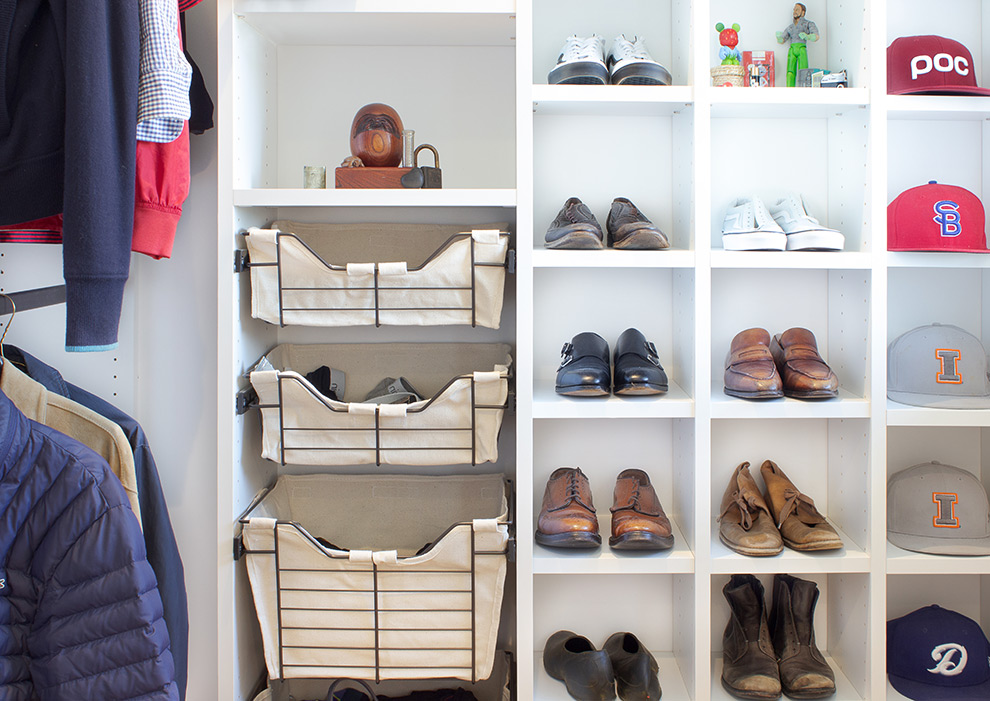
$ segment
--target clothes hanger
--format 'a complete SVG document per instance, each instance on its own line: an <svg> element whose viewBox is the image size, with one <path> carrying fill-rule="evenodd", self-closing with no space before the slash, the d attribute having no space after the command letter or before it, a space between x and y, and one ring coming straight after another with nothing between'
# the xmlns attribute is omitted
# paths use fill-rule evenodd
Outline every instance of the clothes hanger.
<svg viewBox="0 0 990 701"><path fill-rule="evenodd" d="M1 370L4 364L3 346L3 342L12 322L17 310L15 300L10 296L0 291L0 296L6 299L9 303L11 308L10 317L0 336L0 368Z"/></svg>

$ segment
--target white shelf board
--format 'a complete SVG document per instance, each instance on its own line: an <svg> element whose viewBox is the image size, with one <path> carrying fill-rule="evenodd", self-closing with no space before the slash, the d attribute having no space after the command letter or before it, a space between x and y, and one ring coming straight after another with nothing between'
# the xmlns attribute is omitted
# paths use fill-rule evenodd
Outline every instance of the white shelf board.
<svg viewBox="0 0 990 701"><path fill-rule="evenodd" d="M836 693L828 697L829 701L863 701L864 697L859 693L827 650L823 650L826 661L833 671L835 676ZM712 674L711 701L737 701L721 686L721 677L723 665L723 659L721 651L713 654L712 665Z"/></svg>
<svg viewBox="0 0 990 701"><path fill-rule="evenodd" d="M870 418L870 401L860 396L856 396L840 386L838 398L819 400L799 400L788 397L764 400L749 400L731 397L724 394L721 383L713 388L711 399L711 415L713 419L730 418L757 418L761 419L782 418Z"/></svg>
<svg viewBox="0 0 990 701"><path fill-rule="evenodd" d="M774 556L754 557L740 554L728 548L719 538L717 523L713 530L711 546L712 574L734 574L738 573L771 574L784 572L799 574L830 573L865 573L870 571L870 556L830 520L845 545L841 550L814 552L799 552L785 547L782 553Z"/></svg>
<svg viewBox="0 0 990 701"><path fill-rule="evenodd" d="M545 381L538 380L534 388L533 417L537 419L625 418L686 418L694 416L694 401L686 392L675 383L670 380L668 392L663 395L654 396L626 397L611 395L606 398L561 396L555 393L553 380Z"/></svg>
<svg viewBox="0 0 990 701"><path fill-rule="evenodd" d="M795 269L870 269L872 265L872 254L866 252L838 251L827 252L821 251L727 251L714 248L711 252L711 267L716 268L737 268L760 269L774 268Z"/></svg>
<svg viewBox="0 0 990 701"><path fill-rule="evenodd" d="M690 86L626 86L582 85L540 85L532 87L533 109L537 115L668 116L693 106L694 92Z"/></svg>
<svg viewBox="0 0 990 701"><path fill-rule="evenodd" d="M611 526L609 517L601 517L600 526L603 543L601 548L592 550L573 550L548 548L534 543L533 570L535 574L687 574L694 573L694 556L676 522L671 518L672 533L674 537L674 546L669 550L657 552L620 551L609 549L608 542Z"/></svg>
<svg viewBox="0 0 990 701"><path fill-rule="evenodd" d="M990 97L975 96L927 95L891 95L886 97L888 119L905 120L979 120L990 119Z"/></svg>
<svg viewBox="0 0 990 701"><path fill-rule="evenodd" d="M627 250L617 249L585 250L546 249L540 248L533 251L533 268L694 268L696 256L694 251L681 249L651 250Z"/></svg>
<svg viewBox="0 0 990 701"><path fill-rule="evenodd" d="M911 406L892 401L887 399L887 426L943 426L976 427L990 426L990 409L942 409Z"/></svg>
<svg viewBox="0 0 990 701"><path fill-rule="evenodd" d="M726 88L704 87L704 96L697 94L696 99L701 100L707 97L711 105L712 118L758 118L762 119L789 118L825 118L857 109L865 109L869 103L869 91L865 88L829 89L795 88Z"/></svg>
<svg viewBox="0 0 990 701"><path fill-rule="evenodd" d="M660 652L651 650L659 665L658 677L662 692L662 700L685 701L692 698L688 693L680 670L675 658L671 652ZM543 649L536 651L534 663L535 680L533 698L539 701L573 701L564 683L549 676L543 666ZM580 635L580 619L584 615L576 610L573 630ZM598 650L605 641L591 640ZM520 698L528 697L525 691L520 693ZM629 631L636 635L638 631Z"/></svg>
<svg viewBox="0 0 990 701"><path fill-rule="evenodd" d="M504 46L515 46L515 3L509 0L493 0L477 3L466 3L456 0L293 0L236 0L235 12L275 45L318 46Z"/></svg>
<svg viewBox="0 0 990 701"><path fill-rule="evenodd" d="M887 560L886 570L888 574L990 574L990 556L944 556L927 554L908 551L887 542L886 556Z"/></svg>
<svg viewBox="0 0 990 701"><path fill-rule="evenodd" d="M514 207L516 203L516 189L332 189L258 188L254 189L239 189L234 191L234 205L242 207L352 207L356 206L379 207Z"/></svg>
<svg viewBox="0 0 990 701"><path fill-rule="evenodd" d="M971 253L922 252L886 252L887 267L956 268L985 268L990 267L990 255Z"/></svg>

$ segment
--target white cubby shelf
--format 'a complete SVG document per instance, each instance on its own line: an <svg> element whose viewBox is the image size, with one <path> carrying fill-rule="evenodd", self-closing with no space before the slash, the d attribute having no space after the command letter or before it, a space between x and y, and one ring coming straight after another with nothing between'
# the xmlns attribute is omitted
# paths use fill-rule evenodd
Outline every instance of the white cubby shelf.
<svg viewBox="0 0 990 701"><path fill-rule="evenodd" d="M933 180L965 187L990 203L990 97L886 96L886 46L897 36L936 33L960 40L972 51L978 83L990 82L990 6L983 0L828 0L808 5L823 37L808 48L811 66L849 71L849 89L785 89L786 51L773 37L789 20L793 2L772 5L756 0L494 0L468 4L447 0L220 0L220 108L220 406L228 406L245 370L277 342L504 341L513 344L515 411L505 414L498 464L457 469L505 472L515 479L517 558L507 577L500 642L513 653L519 701L570 698L541 666L545 640L558 629L585 635L598 647L615 631L633 631L659 660L664 697L678 701L729 701L721 684L721 637L728 611L720 589L733 573L754 573L768 585L776 572L815 580L822 592L815 623L818 643L837 675L837 701L898 700L886 680L886 620L929 603L954 603L990 631L990 558L946 558L903 551L886 542L886 480L895 471L932 459L971 469L990 486L990 412L910 407L886 399L886 355L889 342L910 328L934 322L962 325L990 347L990 255L887 252L886 208L902 190ZM280 218L333 222L508 223L517 255L517 273L508 276L501 329L280 329L251 319L246 275L229 282L230 249L243 246L236 232ZM234 520L257 489L285 470L261 459L256 416L221 416L219 427L220 558L220 699L247 701L264 667L243 565L229 559ZM846 546L835 552L745 558L720 543L716 518L730 472L746 460L757 480L764 459L774 460L838 530ZM303 164L333 167L349 153L347 135L355 110L369 101L391 103L417 138L439 148L444 190L300 190ZM774 335L796 326L810 329L841 387L837 399L746 401L723 394L724 358L736 333L757 326ZM569 398L553 392L561 346L583 331L598 332L611 346L631 326L655 344L671 388L659 397ZM844 251L730 252L721 245L725 210L739 197L758 196L770 205L787 192L801 193L811 214L846 237ZM567 36L640 37L672 75L672 86L548 86L547 77ZM626 197L666 233L672 248L662 251L546 250L544 233L568 197L585 201L604 229L613 198ZM536 546L533 536L547 477L560 466L580 466L590 479L604 545L595 551L567 552ZM674 528L675 546L664 553L619 553L607 548L614 477L628 466L647 470ZM717 22L740 23L740 50L775 50L778 88L711 88L709 69L718 62Z"/></svg>

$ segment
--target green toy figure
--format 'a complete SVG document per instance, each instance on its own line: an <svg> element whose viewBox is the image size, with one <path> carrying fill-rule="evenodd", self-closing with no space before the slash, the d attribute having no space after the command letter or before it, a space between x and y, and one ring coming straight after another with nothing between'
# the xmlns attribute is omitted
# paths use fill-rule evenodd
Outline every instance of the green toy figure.
<svg viewBox="0 0 990 701"><path fill-rule="evenodd" d="M791 41L788 53L786 81L787 87L795 87L797 71L808 68L807 47L807 41L817 42L819 38L819 31L815 23L805 18L806 6L801 3L796 3L793 10L793 23L782 32L776 32L777 41L781 44Z"/></svg>

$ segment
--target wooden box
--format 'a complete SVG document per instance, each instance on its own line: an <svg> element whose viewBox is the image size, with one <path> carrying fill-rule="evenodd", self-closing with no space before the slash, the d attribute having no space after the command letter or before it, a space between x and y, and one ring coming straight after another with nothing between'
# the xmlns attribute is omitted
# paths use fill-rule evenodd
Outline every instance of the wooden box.
<svg viewBox="0 0 990 701"><path fill-rule="evenodd" d="M374 189L403 188L400 179L413 168L408 167L337 167L335 173L335 188L370 188Z"/></svg>

